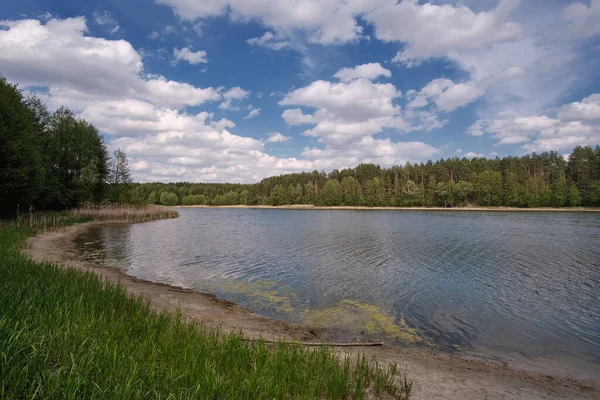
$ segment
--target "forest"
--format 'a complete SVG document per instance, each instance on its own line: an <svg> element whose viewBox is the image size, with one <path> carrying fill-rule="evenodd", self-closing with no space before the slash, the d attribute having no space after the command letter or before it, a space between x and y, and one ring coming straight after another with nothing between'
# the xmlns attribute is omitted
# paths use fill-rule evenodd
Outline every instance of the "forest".
<svg viewBox="0 0 600 400"><path fill-rule="evenodd" d="M117 202L121 192L130 181L125 154L119 151L109 156L104 140L95 127L86 120L76 117L72 111L63 106L51 114L42 101L37 97L32 95L24 96L20 90L0 75L0 217L11 217L21 212L36 210L63 210L77 207L85 203Z"/></svg>
<svg viewBox="0 0 600 400"><path fill-rule="evenodd" d="M396 206L400 207L425 206L455 207L460 206L560 207L600 207L600 147L575 147L566 162L563 156L555 152L536 153L520 157L508 157L491 159L479 158L454 158L386 168L371 164L361 164L354 168L335 170L328 173L317 171L282 175L267 178L256 184L160 183L131 184L127 192L127 202L146 202L169 205L272 205L311 204L319 206Z"/></svg>
<svg viewBox="0 0 600 400"><path fill-rule="evenodd" d="M135 204L194 205L274 205L311 204L319 206L432 206L447 207L470 206L549 207L600 207L600 147L580 146L575 148L567 158L556 152L488 159L484 158L452 158L416 164L409 163L385 168L372 164L361 164L355 167L328 172L316 171L273 176L253 184L213 183L133 183L128 170L126 154L118 150L109 156L102 137L94 126L63 106L51 114L38 97L24 94L0 76L0 209L4 216L33 208L43 210L60 210L76 207L84 203L117 202Z"/></svg>

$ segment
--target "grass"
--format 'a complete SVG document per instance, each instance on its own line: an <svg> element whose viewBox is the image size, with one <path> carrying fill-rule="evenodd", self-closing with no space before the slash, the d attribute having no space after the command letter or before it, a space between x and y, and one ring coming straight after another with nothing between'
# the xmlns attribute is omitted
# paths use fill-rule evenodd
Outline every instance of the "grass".
<svg viewBox="0 0 600 400"><path fill-rule="evenodd" d="M184 321L179 314L155 313L142 298L129 298L121 286L103 282L94 274L33 261L22 255L19 250L25 238L36 232L34 228L6 224L0 227L0 399L90 398L139 399L157 398L230 399L346 398L387 397L405 399L410 396L412 383L398 380L395 364L384 370L375 360L360 356L356 359L342 358L328 348L309 348L291 344L268 345L263 342L246 342L241 333L226 334ZM74 220L65 218L64 223L68 224Z"/></svg>

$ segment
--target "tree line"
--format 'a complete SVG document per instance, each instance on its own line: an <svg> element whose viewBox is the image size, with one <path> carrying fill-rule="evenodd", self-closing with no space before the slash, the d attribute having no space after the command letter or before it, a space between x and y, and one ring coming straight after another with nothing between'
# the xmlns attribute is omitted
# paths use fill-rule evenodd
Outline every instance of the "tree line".
<svg viewBox="0 0 600 400"><path fill-rule="evenodd" d="M102 137L94 126L86 120L76 117L70 109L63 106L51 114L39 97L31 95L25 96L15 85L8 83L4 77L0 76L0 217L9 217L19 213L34 209L51 210L62 210L75 207L87 202L96 203L107 201L118 201L126 185L131 183L125 155L118 151L110 158Z"/></svg>
<svg viewBox="0 0 600 400"><path fill-rule="evenodd" d="M489 159L481 158L453 158L385 168L372 164L361 164L354 168L335 170L328 173L316 171L281 175L267 178L256 184L162 183L131 184L127 193L127 201L174 205L274 205L311 204L319 206L439 206L443 207L472 206L551 207L600 206L600 146L575 148L566 160L556 152L533 153L522 157L509 157Z"/></svg>
<svg viewBox="0 0 600 400"><path fill-rule="evenodd" d="M58 210L75 207L87 202L117 202L137 204L192 205L274 205L311 204L319 206L440 206L444 207L471 206L550 207L600 206L600 147L577 146L566 159L556 152L488 159L484 158L452 158L385 168L372 164L361 164L353 168L324 172L316 171L273 176L253 184L211 183L132 183L125 153L118 150L109 156L102 137L94 126L63 106L51 114L38 97L24 94L0 76L0 208L2 217L32 208Z"/></svg>

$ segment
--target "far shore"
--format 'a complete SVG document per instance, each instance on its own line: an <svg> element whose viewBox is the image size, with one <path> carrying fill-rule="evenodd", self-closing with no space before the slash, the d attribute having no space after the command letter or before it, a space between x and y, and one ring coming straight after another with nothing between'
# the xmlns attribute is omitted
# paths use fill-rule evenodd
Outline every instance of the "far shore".
<svg viewBox="0 0 600 400"><path fill-rule="evenodd" d="M600 208L573 207L563 208L542 208L544 207L530 208L502 207L406 207L376 206L373 207L363 206L316 206L308 204L299 204L295 205L283 205L279 206L261 205L228 205L220 206L198 205L186 205L176 206L176 208L220 208L224 209L228 208L233 209L274 209L297 210L390 210L413 211L478 211L511 212L600 212Z"/></svg>

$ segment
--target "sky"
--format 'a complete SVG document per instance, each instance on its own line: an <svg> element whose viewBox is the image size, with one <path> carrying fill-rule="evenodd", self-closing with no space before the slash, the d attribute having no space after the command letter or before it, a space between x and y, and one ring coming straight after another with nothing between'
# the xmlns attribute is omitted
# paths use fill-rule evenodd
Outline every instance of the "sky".
<svg viewBox="0 0 600 400"><path fill-rule="evenodd" d="M265 177L293 172L341 169L368 162L388 166L452 157L498 157L554 150L567 155L575 145L600 145L600 0L437 0L111 0L89 1L63 0L24 0L0 3L0 73L27 93L32 91L54 111L63 104L99 128L110 151L119 148L127 154L135 181L256 182Z"/></svg>

